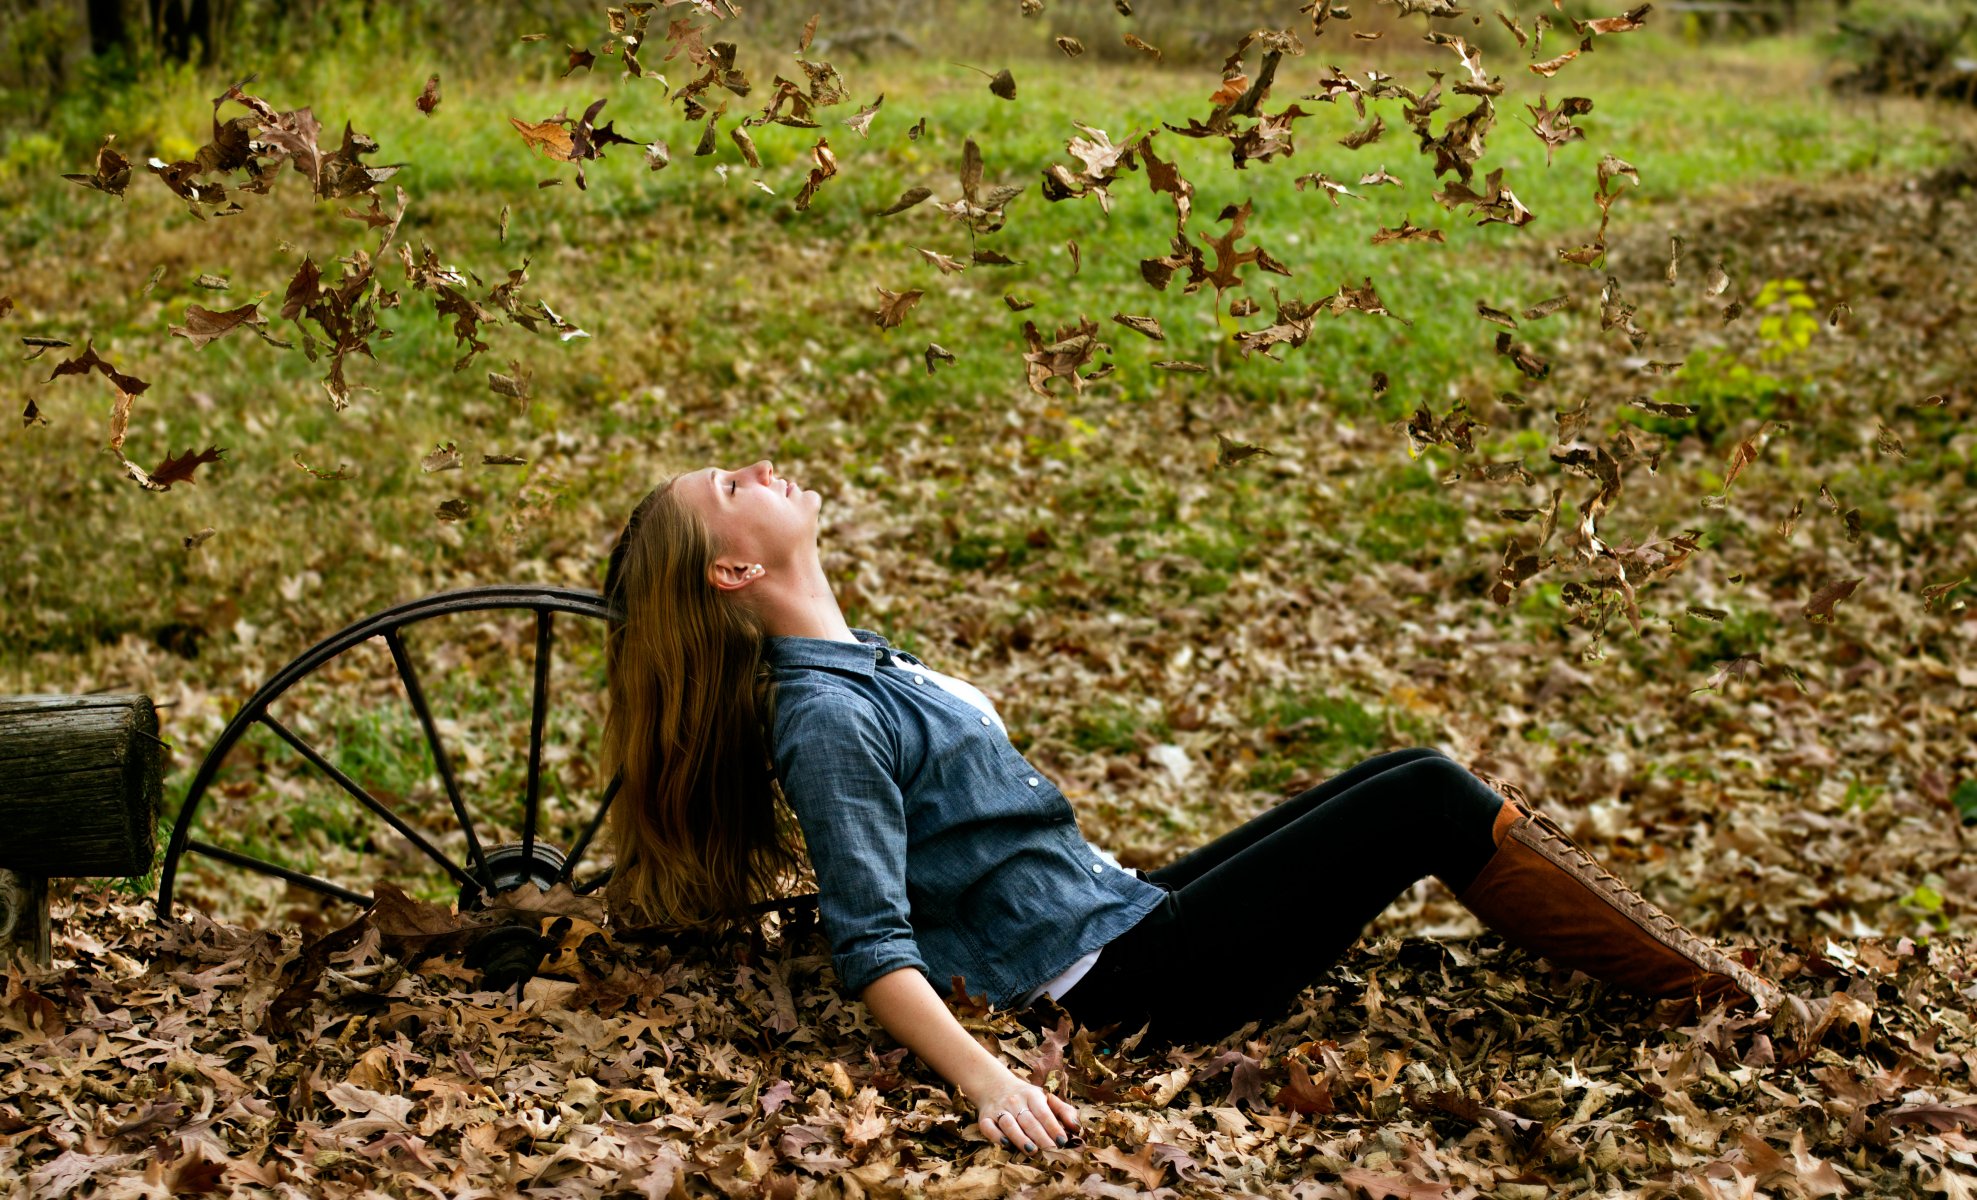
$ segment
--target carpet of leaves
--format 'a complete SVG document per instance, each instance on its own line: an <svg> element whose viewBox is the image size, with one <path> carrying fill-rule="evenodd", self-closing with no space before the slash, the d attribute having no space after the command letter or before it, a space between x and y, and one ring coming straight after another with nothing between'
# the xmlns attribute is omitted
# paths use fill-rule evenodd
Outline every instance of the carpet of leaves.
<svg viewBox="0 0 1977 1200"><path fill-rule="evenodd" d="M56 970L0 975L0 1178L20 1196L847 1196L1285 1196L1302 1197L1970 1195L1977 1058L1970 1013L1977 986L1970 944L1850 939L1802 955L1765 950L1758 963L1822 1014L1819 1042L1788 1049L1752 1018L1717 1010L1689 1027L1654 1029L1648 1006L1483 939L1381 938L1362 943L1292 1015L1218 1044L1142 1051L1135 1036L1100 1038L1068 1021L959 1008L966 1024L1028 1077L1072 1100L1085 1116L1082 1142L1025 1156L986 1145L956 1097L900 1049L878 1053L879 1030L837 994L814 926L689 946L642 942L566 916L546 971L515 991L480 991L474 973L439 955L407 971L366 917L319 942L192 918L167 929L112 893L78 889L62 907Z"/></svg>

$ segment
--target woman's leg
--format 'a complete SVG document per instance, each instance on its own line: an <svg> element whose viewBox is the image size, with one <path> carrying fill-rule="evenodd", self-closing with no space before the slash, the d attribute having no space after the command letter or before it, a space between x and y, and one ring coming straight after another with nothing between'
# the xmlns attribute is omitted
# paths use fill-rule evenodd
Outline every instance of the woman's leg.
<svg viewBox="0 0 1977 1200"><path fill-rule="evenodd" d="M1270 833L1363 780L1422 757L1442 754L1436 749L1415 746L1375 755L1276 805L1179 858L1147 873L1148 880L1171 888L1178 888L1196 879Z"/></svg>
<svg viewBox="0 0 1977 1200"><path fill-rule="evenodd" d="M1151 1018L1150 1037L1165 1041L1213 1040L1251 1019L1277 1014L1351 945L1367 923L1421 878L1434 873L1459 892L1479 873L1495 852L1493 826L1503 798L1460 764L1442 754L1427 754L1358 778L1168 893L1163 905L1105 948L1093 969L1059 1000L1087 1026L1121 1022L1128 1030Z"/></svg>

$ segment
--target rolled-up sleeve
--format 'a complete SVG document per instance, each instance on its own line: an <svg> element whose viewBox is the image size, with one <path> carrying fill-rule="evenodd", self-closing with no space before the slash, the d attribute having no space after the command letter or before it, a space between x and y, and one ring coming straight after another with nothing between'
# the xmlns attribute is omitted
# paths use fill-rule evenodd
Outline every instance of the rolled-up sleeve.
<svg viewBox="0 0 1977 1200"><path fill-rule="evenodd" d="M819 915L832 949L832 964L845 991L856 997L874 980L902 967L913 967L930 976L912 930L906 884L907 836L904 797L892 773L893 744L875 706L861 696L836 691L805 694L778 701L774 739L776 767L784 795L800 824L819 885Z"/></svg>

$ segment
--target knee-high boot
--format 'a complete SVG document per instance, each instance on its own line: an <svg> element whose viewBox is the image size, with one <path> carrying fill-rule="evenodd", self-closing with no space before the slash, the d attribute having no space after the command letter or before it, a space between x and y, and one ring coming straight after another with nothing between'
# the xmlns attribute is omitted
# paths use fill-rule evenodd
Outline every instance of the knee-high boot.
<svg viewBox="0 0 1977 1200"><path fill-rule="evenodd" d="M1498 849L1457 899L1512 944L1615 985L1675 1003L1663 1006L1664 1016L1682 1021L1717 1003L1755 1001L1761 1014L1775 1013L1783 997L1777 985L1743 966L1710 942L1688 930L1596 862L1546 815L1505 801L1492 830Z"/></svg>

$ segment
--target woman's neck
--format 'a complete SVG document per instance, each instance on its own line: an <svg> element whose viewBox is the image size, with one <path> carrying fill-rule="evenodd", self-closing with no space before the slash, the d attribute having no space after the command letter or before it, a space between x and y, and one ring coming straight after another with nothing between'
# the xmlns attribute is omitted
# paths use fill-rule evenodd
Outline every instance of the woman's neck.
<svg viewBox="0 0 1977 1200"><path fill-rule="evenodd" d="M768 635L775 637L800 637L851 642L856 641L819 563L813 558L794 567L779 580L775 575L757 581L752 590L761 589L754 602Z"/></svg>

